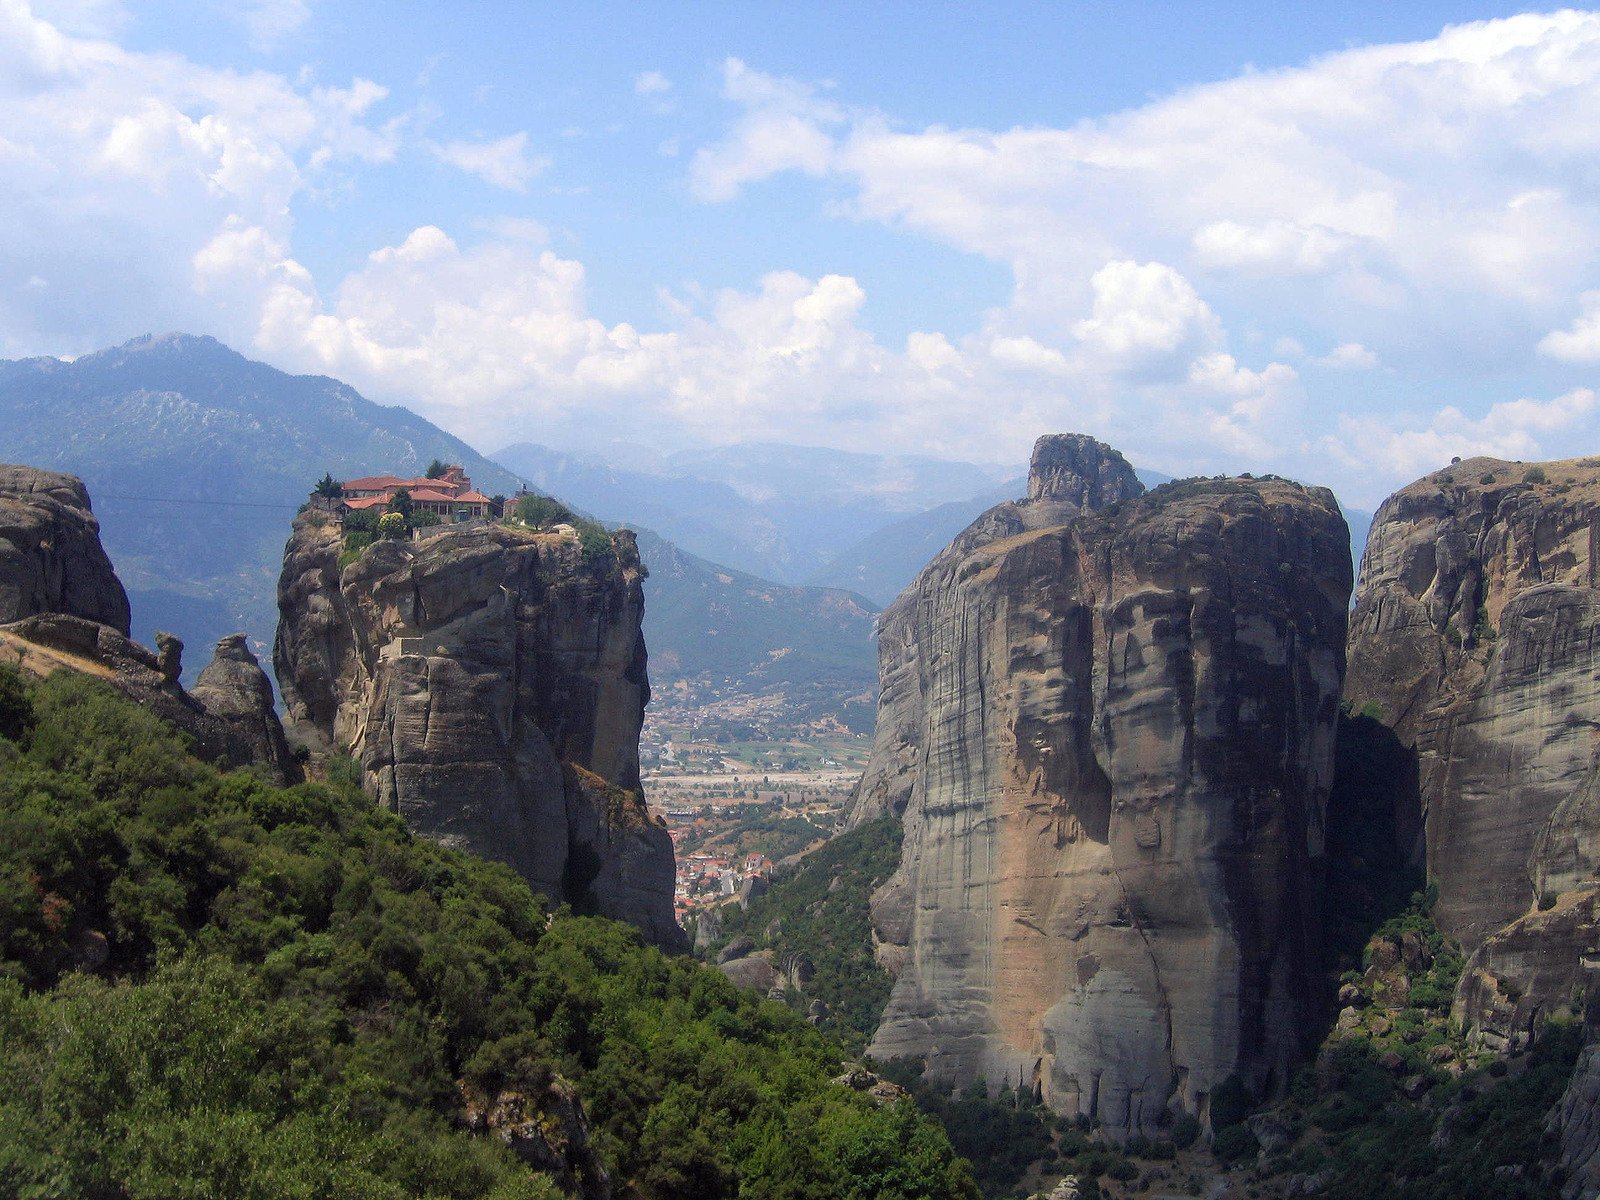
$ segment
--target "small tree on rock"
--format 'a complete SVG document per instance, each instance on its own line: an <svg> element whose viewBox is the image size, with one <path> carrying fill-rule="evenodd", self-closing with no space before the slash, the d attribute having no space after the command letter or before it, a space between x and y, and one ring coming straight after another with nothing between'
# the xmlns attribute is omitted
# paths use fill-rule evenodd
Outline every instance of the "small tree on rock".
<svg viewBox="0 0 1600 1200"><path fill-rule="evenodd" d="M389 514L398 514L408 522L413 510L413 502L408 490L402 489L397 491L387 506Z"/></svg>
<svg viewBox="0 0 1600 1200"><path fill-rule="evenodd" d="M387 512L378 521L378 532L380 537L388 539L395 539L404 537L407 530L407 522L405 516L398 512Z"/></svg>
<svg viewBox="0 0 1600 1200"><path fill-rule="evenodd" d="M426 470L425 477L429 479L438 479L443 477L446 473L448 469L448 465L435 457L430 463Z"/></svg>
<svg viewBox="0 0 1600 1200"><path fill-rule="evenodd" d="M315 494L327 498L341 498L344 493L342 483L333 479L329 471L315 484Z"/></svg>

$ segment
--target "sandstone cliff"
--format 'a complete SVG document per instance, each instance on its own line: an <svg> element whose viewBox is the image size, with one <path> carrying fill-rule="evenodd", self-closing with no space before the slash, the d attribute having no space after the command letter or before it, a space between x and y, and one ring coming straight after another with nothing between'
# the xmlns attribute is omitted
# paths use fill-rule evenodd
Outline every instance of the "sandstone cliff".
<svg viewBox="0 0 1600 1200"><path fill-rule="evenodd" d="M639 564L631 533L615 534L610 553L586 555L576 536L489 526L442 530L421 541L379 541L341 569L339 528L315 513L297 517L279 586L280 622L274 660L293 736L316 749L348 751L360 764L369 791L426 837L506 861L549 897L632 923L658 944L678 949L683 938L672 913L673 853L666 829L649 815L639 789L638 736L648 695Z"/></svg>
<svg viewBox="0 0 1600 1200"><path fill-rule="evenodd" d="M1057 1111L1097 1116L1113 1137L1156 1131L1173 1108L1206 1116L1210 1092L1236 1073L1260 1093L1284 1084L1316 1006L1315 879L1342 675L1350 570L1345 526L1331 493L1277 480L1190 480L1145 494L1118 453L1084 438L1043 438L1036 448L1028 499L986 513L927 568L880 621L881 702L873 754L852 806L852 822L898 812L906 830L900 869L872 902L881 959L898 977L872 1049L877 1056L926 1055L933 1077L1033 1087Z"/></svg>
<svg viewBox="0 0 1600 1200"><path fill-rule="evenodd" d="M130 630L130 611L126 594L101 545L98 526L84 484L74 476L0 463L0 625L43 613L67 614L108 626L126 638Z"/></svg>
<svg viewBox="0 0 1600 1200"><path fill-rule="evenodd" d="M1590 765L1600 714L1600 511L1600 460L1564 461L1532 466L1476 457L1429 476L1394 494L1378 511L1369 536L1351 624L1347 695L1356 708L1376 705L1379 716L1418 757L1418 793L1410 823L1416 841L1412 851L1441 889L1435 915L1441 927L1471 950L1526 910L1534 898L1527 871L1536 840L1559 804L1579 788Z"/></svg>
<svg viewBox="0 0 1600 1200"><path fill-rule="evenodd" d="M83 483L75 477L21 467L0 466L0 656L37 676L65 668L98 677L190 736L195 754L222 767L256 767L280 784L298 780L300 772L287 748L273 705L271 685L239 635L223 640L192 695L179 685L183 642L168 634L159 634L155 653L129 639L129 601L104 551Z"/></svg>

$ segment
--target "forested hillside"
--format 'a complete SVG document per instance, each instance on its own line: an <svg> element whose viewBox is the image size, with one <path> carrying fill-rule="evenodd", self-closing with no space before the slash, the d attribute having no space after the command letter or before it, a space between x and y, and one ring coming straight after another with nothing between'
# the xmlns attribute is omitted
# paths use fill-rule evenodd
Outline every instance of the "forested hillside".
<svg viewBox="0 0 1600 1200"><path fill-rule="evenodd" d="M174 732L93 680L62 672L34 685L0 666L0 1193L21 1197L556 1197L973 1197L973 1183L941 1130L907 1103L885 1108L829 1079L840 1072L841 1048L785 1009L739 990L713 970L642 947L635 931L613 922L554 913L506 868L422 842L363 797L338 759L329 782L278 789L245 772L222 775L187 755Z"/></svg>

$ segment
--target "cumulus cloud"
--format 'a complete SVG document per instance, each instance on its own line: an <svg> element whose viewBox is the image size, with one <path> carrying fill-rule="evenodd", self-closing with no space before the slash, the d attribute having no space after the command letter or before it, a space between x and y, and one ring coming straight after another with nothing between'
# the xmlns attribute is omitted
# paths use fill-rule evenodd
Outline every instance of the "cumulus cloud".
<svg viewBox="0 0 1600 1200"><path fill-rule="evenodd" d="M528 134L524 131L487 141L452 141L444 144L430 143L430 148L437 158L502 189L525 193L529 181L548 167L549 159L530 155L528 151Z"/></svg>
<svg viewBox="0 0 1600 1200"><path fill-rule="evenodd" d="M1367 370L1376 368L1379 364L1378 356L1363 345L1353 342L1347 342L1334 347L1329 353L1311 360L1317 365L1337 370Z"/></svg>
<svg viewBox="0 0 1600 1200"><path fill-rule="evenodd" d="M1600 362L1600 291L1588 291L1579 296L1580 314L1566 330L1552 330L1538 344L1539 351L1552 358L1575 363L1589 363Z"/></svg>
<svg viewBox="0 0 1600 1200"><path fill-rule="evenodd" d="M1093 296L1092 316L1074 325L1073 334L1119 364L1135 369L1157 367L1185 351L1216 344L1222 336L1218 320L1187 279L1166 264L1120 260L1105 264L1090 280Z"/></svg>
<svg viewBox="0 0 1600 1200"><path fill-rule="evenodd" d="M1592 416L1597 405L1594 391L1581 387L1546 401L1525 398L1493 404L1482 418L1473 418L1454 405L1440 408L1424 427L1398 429L1378 417L1342 417L1339 422L1340 437L1324 440L1325 449L1348 464L1358 465L1375 460L1394 478L1409 480L1436 469L1458 456L1464 458L1481 455L1514 460L1535 459L1563 454L1563 447L1549 442L1549 434L1565 434Z"/></svg>
<svg viewBox="0 0 1600 1200"><path fill-rule="evenodd" d="M1108 260L1160 261L1188 278L1203 295L1224 288L1235 306L1274 320L1319 328L1336 343L1361 343L1390 363L1460 354L1495 359L1529 352L1600 258L1600 217L1580 183L1600 148L1600 126L1582 115L1600 109L1600 15L1566 11L1451 27L1429 41L1351 49L1290 69L1258 72L1191 88L1128 111L1058 129L901 128L872 111L848 111L789 80L726 91L742 111L723 138L697 154L695 182L701 196L722 201L783 169L830 175L853 187L849 211L989 258L1011 268L1017 284L1011 310L1032 324L1052 320L1092 299L1087 282Z"/></svg>

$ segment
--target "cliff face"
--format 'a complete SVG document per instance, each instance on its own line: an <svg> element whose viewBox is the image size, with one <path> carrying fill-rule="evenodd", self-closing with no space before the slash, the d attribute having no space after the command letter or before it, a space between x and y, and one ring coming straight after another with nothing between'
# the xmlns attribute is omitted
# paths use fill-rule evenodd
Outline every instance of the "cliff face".
<svg viewBox="0 0 1600 1200"><path fill-rule="evenodd" d="M0 625L43 613L67 614L105 625L127 638L131 628L128 598L101 544L98 523L91 510L86 488L77 477L21 466L0 464Z"/></svg>
<svg viewBox="0 0 1600 1200"><path fill-rule="evenodd" d="M508 862L549 897L633 923L658 944L676 948L683 937L672 915L673 853L666 829L649 815L639 790L638 735L648 697L639 566L631 535L615 534L613 552L590 561L574 536L489 526L444 530L422 541L379 541L341 571L339 528L313 514L296 520L279 586L280 623L274 659L293 734L317 748L345 750L361 764L369 791L424 836Z"/></svg>
<svg viewBox="0 0 1600 1200"><path fill-rule="evenodd" d="M1380 716L1418 756L1419 795L1411 819L1415 853L1441 888L1435 919L1471 951L1523 912L1534 898L1528 872L1534 845L1559 804L1580 789L1590 764L1600 712L1600 460L1525 465L1480 458L1453 465L1399 491L1380 508L1369 536L1351 626L1347 694L1356 708L1376 704Z"/></svg>
<svg viewBox="0 0 1600 1200"><path fill-rule="evenodd" d="M874 752L852 807L852 822L899 812L906 828L901 867L872 903L882 960L898 977L872 1049L877 1056L926 1055L934 1077L1031 1086L1057 1111L1095 1115L1115 1137L1154 1131L1170 1107L1206 1116L1210 1092L1235 1072L1261 1092L1284 1084L1314 1007L1316 954L1313 902L1341 681L1350 571L1345 527L1331 493L1276 480L1188 481L1144 495L1120 455L1087 439L1042 438L1025 500L986 513L883 614L880 643L883 688Z"/></svg>
<svg viewBox="0 0 1600 1200"><path fill-rule="evenodd" d="M99 541L99 529L82 482L73 476L0 464L0 653L29 673L42 676L63 668L95 676L192 737L195 755L225 768L255 766L280 783L296 782L301 774L288 750L273 705L271 686L240 635L224 639L193 694L179 684L183 643L173 635L159 634L155 653L130 639L128 598Z"/></svg>

